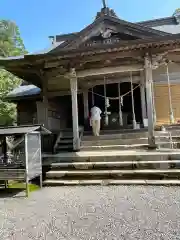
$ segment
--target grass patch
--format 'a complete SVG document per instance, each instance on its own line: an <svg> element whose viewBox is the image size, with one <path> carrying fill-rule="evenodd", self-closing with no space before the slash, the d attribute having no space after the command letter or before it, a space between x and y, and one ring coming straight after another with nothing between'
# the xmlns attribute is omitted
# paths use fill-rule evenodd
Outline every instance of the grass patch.
<svg viewBox="0 0 180 240"><path fill-rule="evenodd" d="M22 182L13 182L15 181L11 182L13 181L9 182L9 184L8 188L11 189L26 189L26 184ZM33 184L29 183L31 184L28 184L29 188L29 191L32 192L40 189L41 188L37 185Z"/></svg>

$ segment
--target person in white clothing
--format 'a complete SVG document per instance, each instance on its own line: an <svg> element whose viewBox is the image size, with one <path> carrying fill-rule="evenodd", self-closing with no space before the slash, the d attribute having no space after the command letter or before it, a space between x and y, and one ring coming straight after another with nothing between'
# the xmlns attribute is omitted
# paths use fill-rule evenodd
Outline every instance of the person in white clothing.
<svg viewBox="0 0 180 240"><path fill-rule="evenodd" d="M100 108L96 106L93 106L91 109L91 124L94 136L99 136L100 131L101 115L102 112Z"/></svg>

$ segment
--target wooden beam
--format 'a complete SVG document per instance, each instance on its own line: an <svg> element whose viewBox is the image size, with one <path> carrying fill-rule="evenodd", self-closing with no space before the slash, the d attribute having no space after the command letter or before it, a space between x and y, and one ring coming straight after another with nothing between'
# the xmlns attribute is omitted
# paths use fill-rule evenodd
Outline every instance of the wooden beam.
<svg viewBox="0 0 180 240"><path fill-rule="evenodd" d="M9 67L5 68L5 69L10 72L12 71L13 72L27 73L31 73L32 74L33 73L38 75L39 74L38 70L37 70L33 68L31 69L32 68L27 68L24 66L21 67L23 68L15 67L11 67L7 68Z"/></svg>
<svg viewBox="0 0 180 240"><path fill-rule="evenodd" d="M61 91L48 91L47 94L48 98L52 98L58 96L62 96L71 95L71 91L69 90L61 90L63 91L59 90ZM77 94L81 94L82 92L83 91L79 90L78 89Z"/></svg>
<svg viewBox="0 0 180 240"><path fill-rule="evenodd" d="M142 65L142 61L130 59L117 59L111 60L107 59L109 60L96 61L92 62L80 63L79 64L77 68L77 71L81 71L87 69L87 70L90 69L97 69L109 67L113 67L126 66L137 65L141 63Z"/></svg>
<svg viewBox="0 0 180 240"><path fill-rule="evenodd" d="M46 74L47 78L51 79L52 78L61 77L59 76L63 77L66 71L66 69L61 66L61 67L50 69L46 72Z"/></svg>
<svg viewBox="0 0 180 240"><path fill-rule="evenodd" d="M70 41L70 43L66 45L66 49L67 47L72 48L77 48L85 42L92 37L97 35L101 33L100 32L103 26L103 23L99 23L98 25L93 28L90 28L88 31L88 32L81 34L81 37L76 39L72 41Z"/></svg>
<svg viewBox="0 0 180 240"><path fill-rule="evenodd" d="M70 54L68 53L63 55L57 56L51 56L49 59L45 58L43 60L43 56L40 60L35 59L36 62L40 64L43 62L41 61L46 61L46 66L50 65L56 64L53 62L58 62L60 66L67 66L67 63L69 63L69 61L74 62L79 64L80 63L93 62L105 60L119 59L129 58L136 59L142 59L142 63L143 61L144 57L144 51L139 49L137 50L132 50L118 51L118 49L108 51L110 50L106 48L107 49L102 50L98 50L100 51L96 53L96 49L89 51L79 52L75 52ZM76 65L76 69L78 66L79 65Z"/></svg>
<svg viewBox="0 0 180 240"><path fill-rule="evenodd" d="M80 81L83 85L84 86L91 88L93 86L99 85L103 85L104 84L104 80L103 79L89 80L89 78L87 79L80 79ZM118 83L129 82L129 77L122 77L118 76L120 77L117 76L117 78L106 78L106 84L111 84ZM140 80L140 76L133 76L133 83L138 83Z"/></svg>
<svg viewBox="0 0 180 240"><path fill-rule="evenodd" d="M51 68L55 68L60 66L60 63L57 61L46 61L44 65L45 70L46 69ZM66 62L67 62L67 61L66 60Z"/></svg>
<svg viewBox="0 0 180 240"><path fill-rule="evenodd" d="M107 59L111 61L111 60L122 59L126 60L130 58L133 59L138 60L142 60L143 62L143 52L139 51L135 51L117 52L110 52L94 54L90 56L88 56L78 57L79 62L82 63L86 63L97 62L107 60Z"/></svg>
<svg viewBox="0 0 180 240"><path fill-rule="evenodd" d="M119 73L126 72L140 71L144 69L144 68L143 64L138 64L140 65L123 66L113 67L108 67L96 69L92 69L79 71L77 72L77 76L78 78L82 78L90 76L103 75Z"/></svg>

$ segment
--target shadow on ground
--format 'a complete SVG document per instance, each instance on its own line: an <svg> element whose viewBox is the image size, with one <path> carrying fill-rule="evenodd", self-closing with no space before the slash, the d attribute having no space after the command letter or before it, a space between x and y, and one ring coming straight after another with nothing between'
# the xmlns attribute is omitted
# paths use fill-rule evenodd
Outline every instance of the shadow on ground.
<svg viewBox="0 0 180 240"><path fill-rule="evenodd" d="M8 188L0 188L0 198L5 198L20 197L25 197L25 191L24 189L20 189L12 188L14 189Z"/></svg>

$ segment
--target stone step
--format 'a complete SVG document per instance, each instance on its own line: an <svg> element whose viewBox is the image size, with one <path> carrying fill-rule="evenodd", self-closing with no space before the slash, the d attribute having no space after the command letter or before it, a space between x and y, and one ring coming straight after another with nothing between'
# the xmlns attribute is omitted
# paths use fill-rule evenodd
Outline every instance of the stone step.
<svg viewBox="0 0 180 240"><path fill-rule="evenodd" d="M157 164L168 164L166 165L175 164L180 164L180 160L162 160L156 161L158 160L144 161L139 161L133 160L135 161L113 162L76 162L52 163L51 166L52 169L63 168L76 168L74 169L82 168L86 168L84 169L91 168L99 168L103 167L110 168L114 167L119 168L117 167L122 167L130 165L136 165L141 166L139 165Z"/></svg>
<svg viewBox="0 0 180 240"><path fill-rule="evenodd" d="M117 129L105 130L101 129L101 135L104 135L117 134L117 133L120 134L137 133L143 133L148 132L148 129L147 128L135 129L130 128L126 129L122 128L123 129ZM84 131L84 135L87 136L91 136L92 134L92 130L90 131Z"/></svg>
<svg viewBox="0 0 180 240"><path fill-rule="evenodd" d="M148 148L148 144L132 144L130 145L107 145L85 146L81 146L81 151L87 151L108 150L137 150L146 149ZM173 144L168 142L156 142L157 148L160 149L180 149L176 142L173 142Z"/></svg>
<svg viewBox="0 0 180 240"><path fill-rule="evenodd" d="M81 144L82 147L91 146L99 146L116 145L124 145L141 144L148 144L148 139L144 138L140 139L106 139L102 140L86 141L82 141Z"/></svg>
<svg viewBox="0 0 180 240"><path fill-rule="evenodd" d="M123 133L119 134L121 133L108 134L100 135L99 137L91 136L84 136L82 137L82 141L96 141L98 138L98 140L102 140L119 139L133 139L144 138L148 138L148 132L137 132L133 133ZM169 137L169 132L165 132L159 131L160 132L155 132L155 136L156 138L161 137ZM179 137L179 134L175 134L171 136L178 137Z"/></svg>
<svg viewBox="0 0 180 240"><path fill-rule="evenodd" d="M101 151L106 150L121 150L136 149L144 149L146 147L147 149L148 145L149 144L132 144L130 145L95 145L85 146L81 146L81 150L86 151L92 151L103 150Z"/></svg>
<svg viewBox="0 0 180 240"><path fill-rule="evenodd" d="M148 138L138 138L134 139L99 139L98 141L98 139L90 141L88 140L83 140L81 143L81 147L88 147L93 146L91 147L99 146L122 145L132 145L139 144L137 145L144 144L148 144ZM164 137L160 138L158 136L156 139L156 144L163 144L170 143L170 141L169 137ZM180 143L180 138L179 140L175 139L172 139L172 142L176 143Z"/></svg>
<svg viewBox="0 0 180 240"><path fill-rule="evenodd" d="M102 179L81 180L61 180L50 179L46 180L43 183L44 186L54 186L73 185L160 185L160 186L164 185L168 186L169 185L180 185L180 180L170 180L172 179L164 180L154 180L144 179L124 180L105 179L101 180Z"/></svg>
<svg viewBox="0 0 180 240"><path fill-rule="evenodd" d="M81 150L85 151L89 151L106 150L127 150L146 149L148 148L148 144L146 143L142 143L140 144L120 145L99 145L101 144L86 146L81 146ZM173 144L168 142L156 142L157 148L162 149L167 148L165 149L170 149L175 148L173 149L177 149L180 147L178 147L176 142L173 142Z"/></svg>
<svg viewBox="0 0 180 240"><path fill-rule="evenodd" d="M159 150L113 150L107 151L109 150L97 151L87 151L59 153L57 154L42 154L43 160L42 159L43 166L49 166L53 163L64 162L112 162L133 161L135 160L139 161L142 160L146 161L151 160L170 160L168 159L176 160L180 160L180 151L178 150L171 150L167 149L161 150L163 149Z"/></svg>
<svg viewBox="0 0 180 240"><path fill-rule="evenodd" d="M46 173L46 177L49 178L61 178L65 176L99 176L116 175L120 175L118 176L125 175L140 175L138 174L154 175L163 174L161 175L168 174L178 174L180 173L180 169L138 169L136 170L64 170L58 170L60 171L50 170L50 171Z"/></svg>

